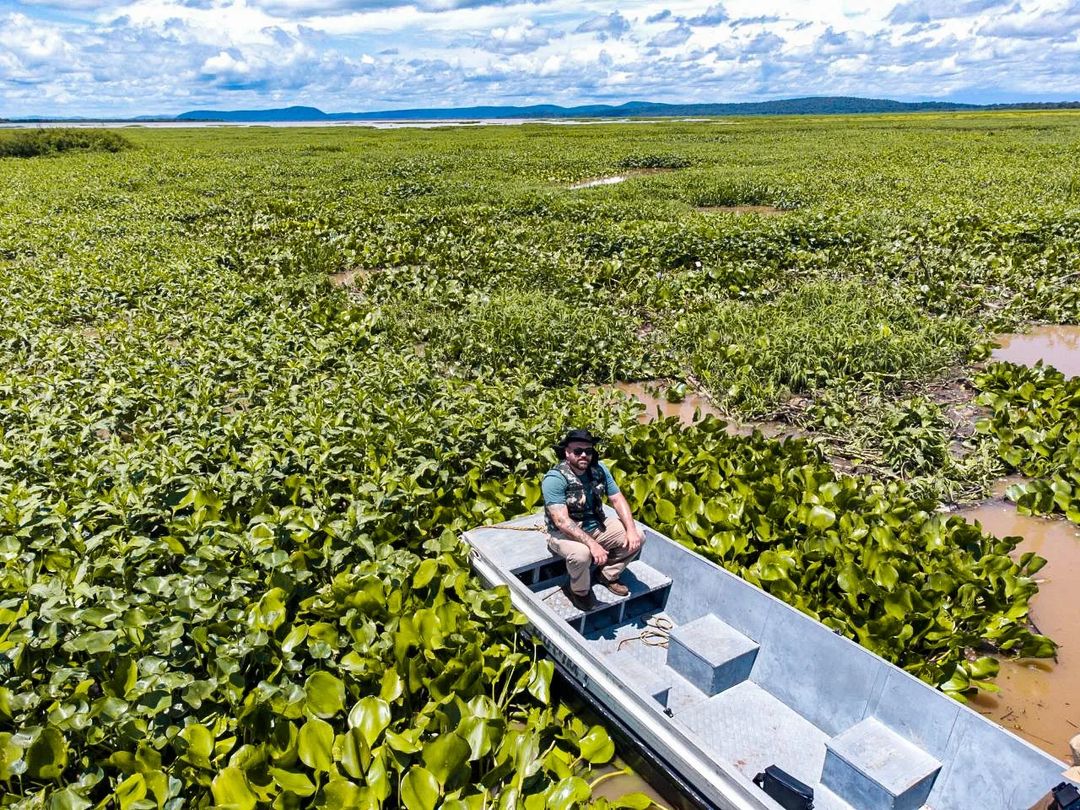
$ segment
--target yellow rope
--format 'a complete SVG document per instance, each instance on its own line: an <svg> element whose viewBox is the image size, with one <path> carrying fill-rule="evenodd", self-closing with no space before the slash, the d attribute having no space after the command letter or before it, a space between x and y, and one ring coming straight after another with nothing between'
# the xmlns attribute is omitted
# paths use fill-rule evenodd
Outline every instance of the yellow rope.
<svg viewBox="0 0 1080 810"><path fill-rule="evenodd" d="M542 531L546 528L543 523L539 523L522 526L510 525L507 523L499 523L485 528L500 529L505 529L519 531Z"/></svg>
<svg viewBox="0 0 1080 810"><path fill-rule="evenodd" d="M673 628L673 623L665 617L657 616L649 619L646 623L646 628L640 634L626 638L620 641L617 647L617 651L621 650L623 645L634 641L640 641L647 646L667 648L670 632Z"/></svg>

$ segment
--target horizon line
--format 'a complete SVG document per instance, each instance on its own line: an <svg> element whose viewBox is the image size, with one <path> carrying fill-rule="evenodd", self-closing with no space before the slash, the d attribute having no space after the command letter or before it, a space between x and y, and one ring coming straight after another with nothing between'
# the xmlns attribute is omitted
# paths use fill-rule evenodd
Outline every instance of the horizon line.
<svg viewBox="0 0 1080 810"><path fill-rule="evenodd" d="M535 108L548 108L559 111L571 111L587 108L614 110L639 105L660 108L687 107L754 107L795 102L813 102L844 101L919 106L930 105L943 107L966 108L974 110L1031 107L1053 108L1080 104L1078 99L1041 100L1017 100L998 102L977 102L929 98L913 101L879 97L823 95L819 96L808 95L767 99L755 101L721 101L661 102L636 99L620 102L603 101L578 103L569 105L550 102L536 102L512 104L484 103L435 107L418 106L352 111L329 112L318 106L298 103L279 106L240 108L195 107L176 113L152 113L129 115L65 115L47 114L7 116L0 113L0 121L19 123L79 121L92 122L157 122L181 120L215 120L182 118L197 113L236 115L278 113L294 110L303 110L329 117L346 116L369 116L385 115L389 117L369 120L395 120L391 116L395 113L451 113L459 111L494 110L527 110ZM857 110L848 114L858 114Z"/></svg>

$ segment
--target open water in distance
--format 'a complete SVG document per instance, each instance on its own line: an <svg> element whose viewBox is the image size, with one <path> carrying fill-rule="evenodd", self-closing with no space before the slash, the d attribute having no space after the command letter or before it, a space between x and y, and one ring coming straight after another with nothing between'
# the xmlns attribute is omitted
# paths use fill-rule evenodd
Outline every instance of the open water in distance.
<svg viewBox="0 0 1080 810"><path fill-rule="evenodd" d="M93 121L1 122L0 128L21 129L48 128L99 128L114 129L130 127L157 128L272 127L296 128L301 127L363 127L382 129L455 127L472 126L512 126L530 124L544 124L564 126L599 124L651 124L660 122L654 119L631 119L621 118L599 119L572 119L514 118L508 119L389 120L278 121L270 122L242 122L185 120L177 121ZM681 119L665 119L675 121Z"/></svg>
<svg viewBox="0 0 1080 810"><path fill-rule="evenodd" d="M623 175L618 175L596 179L570 185L568 188L574 190L621 183L629 178Z"/></svg>

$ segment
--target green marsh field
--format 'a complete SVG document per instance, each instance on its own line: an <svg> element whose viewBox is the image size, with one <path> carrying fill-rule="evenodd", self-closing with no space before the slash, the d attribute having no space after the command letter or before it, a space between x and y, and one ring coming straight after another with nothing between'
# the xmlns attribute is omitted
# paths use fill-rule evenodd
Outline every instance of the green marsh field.
<svg viewBox="0 0 1080 810"><path fill-rule="evenodd" d="M0 806L66 808L328 807L485 808L648 807L648 798L592 799L590 783L615 752L606 731L577 717L551 693L552 666L516 634L521 622L504 590L485 591L470 574L459 532L535 509L559 433L586 424L606 438L602 451L638 517L959 699L992 688L1000 657L1052 657L1056 645L1028 620L1041 557L1009 555L1019 539L994 538L939 507L986 497L992 483L1010 472L1027 476L1009 492L1021 509L1080 522L1080 383L1053 370L987 362L994 335L1039 323L1075 324L1080 314L1080 114L1045 112L400 129L324 128L124 129L98 149L93 138L52 139L42 155L20 142L0 162ZM782 422L797 438L734 435L720 418L646 421L612 383L648 380L665 396L699 395L732 420ZM616 175L619 183L571 188Z"/></svg>

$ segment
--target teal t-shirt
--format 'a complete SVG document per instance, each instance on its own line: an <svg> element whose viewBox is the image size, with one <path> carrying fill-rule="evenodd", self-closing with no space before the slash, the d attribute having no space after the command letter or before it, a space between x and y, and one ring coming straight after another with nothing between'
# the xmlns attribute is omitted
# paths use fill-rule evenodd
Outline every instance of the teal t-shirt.
<svg viewBox="0 0 1080 810"><path fill-rule="evenodd" d="M553 469L544 475L542 482L542 492L545 505L565 505L567 481L557 469ZM618 494L620 490L610 472L602 462L598 462L598 467L603 473L608 497ZM592 488L586 485L585 488L587 514L591 514L594 508L593 500L594 496ZM591 517L587 517L582 526L584 531L591 532L600 528L599 524ZM582 479L582 483L586 484L586 479Z"/></svg>

